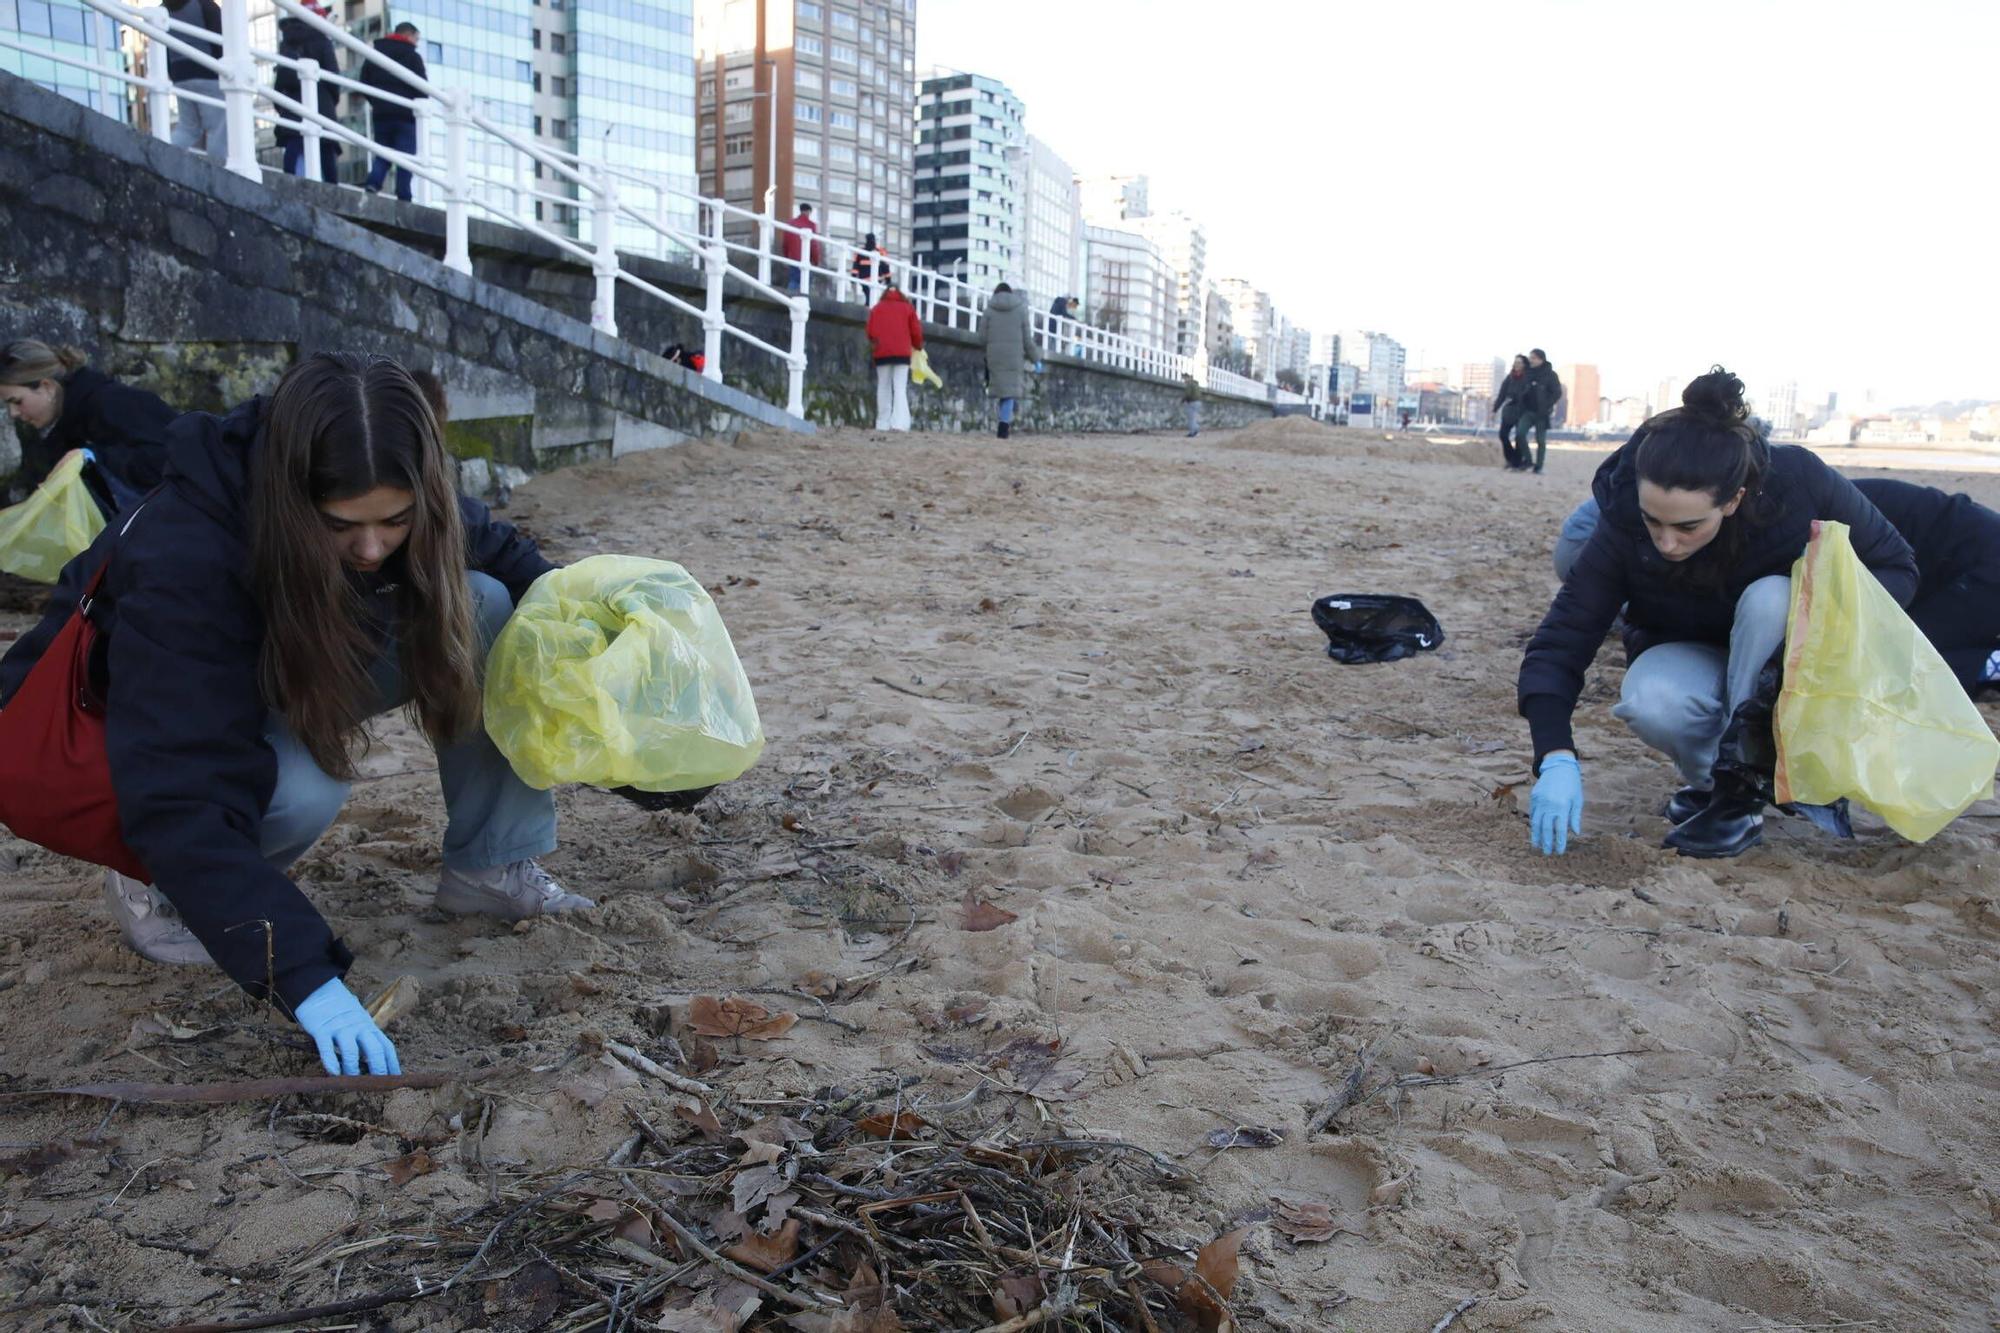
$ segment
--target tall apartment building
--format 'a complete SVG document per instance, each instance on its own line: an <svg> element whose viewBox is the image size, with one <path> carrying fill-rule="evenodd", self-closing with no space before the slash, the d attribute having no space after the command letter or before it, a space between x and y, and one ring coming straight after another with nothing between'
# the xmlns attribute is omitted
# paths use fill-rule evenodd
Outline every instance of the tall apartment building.
<svg viewBox="0 0 2000 1333"><path fill-rule="evenodd" d="M36 50L114 69L122 69L118 26L75 0L18 0L0 5L0 32L8 32ZM132 102L123 84L46 57L8 49L0 49L0 69L59 93L102 114L132 122Z"/></svg>
<svg viewBox="0 0 2000 1333"><path fill-rule="evenodd" d="M956 71L937 71L920 84L913 192L913 256L926 267L959 276L985 290L1002 281L1025 286L1027 191L1030 159L1022 102L998 79Z"/></svg>
<svg viewBox="0 0 2000 1333"><path fill-rule="evenodd" d="M1758 395L1757 403L1758 415L1764 417L1776 437L1789 438L1797 434L1798 423L1798 387L1796 382L1786 382L1771 387Z"/></svg>
<svg viewBox="0 0 2000 1333"><path fill-rule="evenodd" d="M1379 413L1385 404L1391 407L1400 399L1404 387L1406 352L1402 345L1388 335L1364 330L1356 330L1342 333L1343 344L1347 357L1359 370L1357 391L1374 394Z"/></svg>
<svg viewBox="0 0 2000 1333"><path fill-rule="evenodd" d="M1312 359L1315 364L1336 368L1343 360L1343 347L1341 335L1337 332L1329 333L1324 332L1313 335L1312 344L1313 351Z"/></svg>
<svg viewBox="0 0 2000 1333"><path fill-rule="evenodd" d="M1196 220L1182 212L1144 215L1124 224L1152 241L1174 274L1175 310L1172 339L1165 345L1182 356L1194 356L1203 344L1205 297L1207 291L1206 262L1207 244L1206 231Z"/></svg>
<svg viewBox="0 0 2000 1333"><path fill-rule="evenodd" d="M1080 194L1073 169L1048 143L1030 134L1027 148L1026 195L1023 212L1024 258L1024 285L1034 308L1047 310L1056 298L1083 295L1084 226Z"/></svg>
<svg viewBox="0 0 2000 1333"><path fill-rule="evenodd" d="M1591 364L1568 364L1559 368L1558 373L1564 385L1564 397L1554 424L1577 428L1598 422L1602 403L1602 388L1598 367Z"/></svg>
<svg viewBox="0 0 2000 1333"><path fill-rule="evenodd" d="M1235 335L1233 309L1231 303L1215 284L1211 283L1207 288L1204 305L1203 336L1202 344L1212 365L1234 369L1237 357L1242 354L1241 340Z"/></svg>
<svg viewBox="0 0 2000 1333"><path fill-rule="evenodd" d="M1228 303L1231 310L1235 335L1242 340L1243 350L1249 359L1251 378L1268 379L1277 371L1275 340L1277 314L1270 295L1244 279L1226 278L1216 282L1216 288Z"/></svg>
<svg viewBox="0 0 2000 1333"><path fill-rule="evenodd" d="M1508 364L1498 357L1489 361L1466 363L1460 367L1459 381L1464 393L1464 411L1467 424L1478 426L1487 424L1494 419L1491 404L1498 390L1499 381L1507 374Z"/></svg>
<svg viewBox="0 0 2000 1333"><path fill-rule="evenodd" d="M696 0L697 174L702 192L760 213L769 193L781 220L790 220L801 203L813 203L822 233L851 242L872 231L893 261L910 256L913 155L915 0ZM756 224L732 219L725 229L735 240L754 236Z"/></svg>
<svg viewBox="0 0 2000 1333"><path fill-rule="evenodd" d="M1134 231L1087 225L1085 229L1086 275L1082 314L1091 325L1132 339L1148 347L1172 350L1177 316L1177 275L1152 241Z"/></svg>

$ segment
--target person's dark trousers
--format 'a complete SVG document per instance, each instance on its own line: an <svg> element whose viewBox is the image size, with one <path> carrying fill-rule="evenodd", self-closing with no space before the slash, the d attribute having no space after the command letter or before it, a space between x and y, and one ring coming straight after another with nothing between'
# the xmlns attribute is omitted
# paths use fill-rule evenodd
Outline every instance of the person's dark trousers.
<svg viewBox="0 0 2000 1333"><path fill-rule="evenodd" d="M328 183L338 183L339 145L322 140L321 149L321 179ZM303 176L304 141L294 141L285 146L283 152L283 168L286 175Z"/></svg>
<svg viewBox="0 0 2000 1333"><path fill-rule="evenodd" d="M1549 425L1549 415L1540 413L1528 413L1523 415L1517 429L1518 448L1524 464L1532 463L1533 471L1541 473L1544 465L1547 445L1546 436ZM1531 426L1535 436L1535 449L1531 458L1528 446L1528 434Z"/></svg>
<svg viewBox="0 0 2000 1333"><path fill-rule="evenodd" d="M1913 602L1907 611L1911 619L1945 660L1970 695L1981 689L1985 663L2000 646L2000 570L1984 570L1967 574Z"/></svg>
<svg viewBox="0 0 2000 1333"><path fill-rule="evenodd" d="M414 156L417 148L417 138L414 118L384 120L378 116L373 125L373 140L387 149ZM374 159L365 187L372 193L380 190L392 165L389 159L378 155ZM406 168L396 167L396 198L406 202L411 200L411 174Z"/></svg>
<svg viewBox="0 0 2000 1333"><path fill-rule="evenodd" d="M1525 454L1525 436L1521 434L1519 414L1503 414L1499 429L1499 434L1505 465L1511 469L1525 466L1527 462ZM1521 447L1517 448L1516 439L1518 435Z"/></svg>

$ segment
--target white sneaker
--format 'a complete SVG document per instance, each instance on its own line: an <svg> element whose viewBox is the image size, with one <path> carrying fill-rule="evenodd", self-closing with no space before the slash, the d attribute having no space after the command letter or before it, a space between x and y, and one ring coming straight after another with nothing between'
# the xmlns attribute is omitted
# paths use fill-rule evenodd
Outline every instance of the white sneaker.
<svg viewBox="0 0 2000 1333"><path fill-rule="evenodd" d="M111 870L105 872L104 895L126 946L149 961L174 966L215 966L209 953L186 925L169 899L150 886Z"/></svg>
<svg viewBox="0 0 2000 1333"><path fill-rule="evenodd" d="M443 910L454 913L489 915L512 921L595 908L595 901L567 890L534 860L520 860L501 867L469 871L446 868L439 878L436 903Z"/></svg>

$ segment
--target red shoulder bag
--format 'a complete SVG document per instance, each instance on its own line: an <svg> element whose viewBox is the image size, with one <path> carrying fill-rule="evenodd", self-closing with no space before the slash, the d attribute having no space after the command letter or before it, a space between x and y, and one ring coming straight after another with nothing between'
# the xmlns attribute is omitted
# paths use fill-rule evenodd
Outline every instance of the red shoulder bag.
<svg viewBox="0 0 2000 1333"><path fill-rule="evenodd" d="M123 840L106 747L104 702L92 688L89 669L92 650L100 634L88 615L110 561L97 572L65 625L0 714L0 821L20 837L60 854L109 868L148 884L151 875Z"/></svg>

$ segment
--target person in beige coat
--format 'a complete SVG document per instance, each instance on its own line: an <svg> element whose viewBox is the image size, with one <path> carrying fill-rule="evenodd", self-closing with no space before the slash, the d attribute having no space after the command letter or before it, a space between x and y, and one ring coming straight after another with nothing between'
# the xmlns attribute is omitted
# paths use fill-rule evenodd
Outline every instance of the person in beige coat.
<svg viewBox="0 0 2000 1333"><path fill-rule="evenodd" d="M985 312L984 325L987 395L998 399L998 437L1008 439L1018 402L1027 395L1029 366L1039 366L1029 311L1024 298L1004 282L997 286Z"/></svg>

